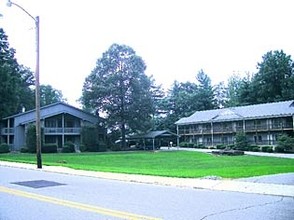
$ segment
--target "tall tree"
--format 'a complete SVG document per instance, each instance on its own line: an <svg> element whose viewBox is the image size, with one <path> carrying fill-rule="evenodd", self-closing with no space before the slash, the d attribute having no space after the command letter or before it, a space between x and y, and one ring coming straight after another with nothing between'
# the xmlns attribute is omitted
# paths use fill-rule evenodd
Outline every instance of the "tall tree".
<svg viewBox="0 0 294 220"><path fill-rule="evenodd" d="M33 83L33 76L31 71L27 68L21 65L19 65L15 57L15 50L9 47L8 37L7 36L2 28L0 28L0 95L0 119L6 116L20 112L23 107L31 110L34 97L30 87Z"/></svg>
<svg viewBox="0 0 294 220"><path fill-rule="evenodd" d="M224 82L221 82L214 86L213 92L214 90L214 94L215 104L217 108L222 108L227 106L228 100L228 88L226 87Z"/></svg>
<svg viewBox="0 0 294 220"><path fill-rule="evenodd" d="M152 81L145 73L146 66L141 57L137 55L131 47L124 45L113 44L102 56L102 58L98 59L95 67L90 75L85 79L81 101L85 108L103 112L107 115L107 121L110 128L115 129L120 128L122 139L122 147L125 148L126 144L126 134L127 130L134 131L141 131L151 127L151 116L154 110L153 108L152 93Z"/></svg>
<svg viewBox="0 0 294 220"><path fill-rule="evenodd" d="M40 105L43 106L51 104L57 102L63 102L67 100L64 97L63 99L63 95L61 91L53 88L51 85L41 85L40 88Z"/></svg>
<svg viewBox="0 0 294 220"><path fill-rule="evenodd" d="M294 99L294 64L292 60L290 55L286 55L282 50L280 51L271 51L266 53L262 58L262 62L257 65L258 70L257 74L253 77L252 84L252 91L255 92L256 103L270 102L281 101L285 100Z"/></svg>
<svg viewBox="0 0 294 220"><path fill-rule="evenodd" d="M197 99L195 100L197 103L197 109L198 111L203 110L208 110L216 108L216 101L214 96L214 92L213 88L211 84L211 80L207 74L202 70L200 70L197 75L196 78L198 82L198 90Z"/></svg>

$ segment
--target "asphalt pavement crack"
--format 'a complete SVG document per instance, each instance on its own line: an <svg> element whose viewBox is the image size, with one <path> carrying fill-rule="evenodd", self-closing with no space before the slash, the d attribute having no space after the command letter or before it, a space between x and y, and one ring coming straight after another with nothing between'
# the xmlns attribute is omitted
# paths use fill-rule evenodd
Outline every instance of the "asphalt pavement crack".
<svg viewBox="0 0 294 220"><path fill-rule="evenodd" d="M208 218L212 216L219 215L230 212L246 210L251 208L267 206L267 205L271 205L276 204L283 201L284 199L284 197L279 198L281 199L271 202L269 202L256 205L252 205L241 208L236 208L223 211L209 214L210 215L207 215L200 219L201 220L207 219Z"/></svg>

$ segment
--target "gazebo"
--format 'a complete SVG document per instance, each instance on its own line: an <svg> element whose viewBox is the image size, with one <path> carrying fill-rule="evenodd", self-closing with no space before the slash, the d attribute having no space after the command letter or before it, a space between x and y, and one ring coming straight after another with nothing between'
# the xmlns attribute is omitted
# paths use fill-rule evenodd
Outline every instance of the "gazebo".
<svg viewBox="0 0 294 220"><path fill-rule="evenodd" d="M131 136L128 137L129 142L134 141L142 141L144 149L150 149L154 150L160 147L161 146L171 146L172 143L176 143L176 140L179 136L176 134L167 130L158 130L156 131L150 131L144 134L135 135Z"/></svg>

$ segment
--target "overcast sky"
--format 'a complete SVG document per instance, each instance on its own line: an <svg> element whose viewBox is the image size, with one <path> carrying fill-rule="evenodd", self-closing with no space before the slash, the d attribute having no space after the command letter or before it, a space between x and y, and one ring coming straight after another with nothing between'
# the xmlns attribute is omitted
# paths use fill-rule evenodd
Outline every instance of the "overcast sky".
<svg viewBox="0 0 294 220"><path fill-rule="evenodd" d="M22 6L33 16L40 16L40 78L41 84L49 84L61 91L70 104L77 106L76 100L80 97L84 80L91 72L95 65L97 59L114 43L125 44L133 48L138 55L142 57L147 66L146 75L153 75L157 83L168 89L175 79L181 82L194 81L197 74L201 68L212 80L213 84L226 80L234 73L243 75L247 72L256 72L256 64L261 61L264 54L271 50L283 50L294 59L294 32L293 28L294 16L294 0L15 0L14 2ZM20 64L27 66L34 70L35 62L35 36L34 21L16 6L6 7L6 0L0 0L0 12L3 16L0 20L0 24L8 36L10 47L16 48L16 56Z"/></svg>

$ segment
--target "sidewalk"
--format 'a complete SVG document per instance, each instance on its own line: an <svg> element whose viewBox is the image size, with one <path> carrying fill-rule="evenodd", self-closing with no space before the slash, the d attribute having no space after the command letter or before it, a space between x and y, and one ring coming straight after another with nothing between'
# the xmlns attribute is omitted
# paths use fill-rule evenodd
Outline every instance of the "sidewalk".
<svg viewBox="0 0 294 220"><path fill-rule="evenodd" d="M123 174L100 172L87 171L70 169L71 168L52 166L43 166L43 169L37 169L36 165L11 162L0 161L0 166L11 167L34 170L41 172L51 172L63 174L73 175L94 177L98 178L122 181L139 183L150 184L154 184L167 186L180 187L199 189L216 190L225 191L229 191L247 193L252 193L266 195L283 196L290 197L294 197L294 185L289 185L266 183L258 183L239 180L235 180L225 179L217 180L201 178L177 178L167 177L149 176L141 175ZM293 176L294 179L294 174L292 173Z"/></svg>

